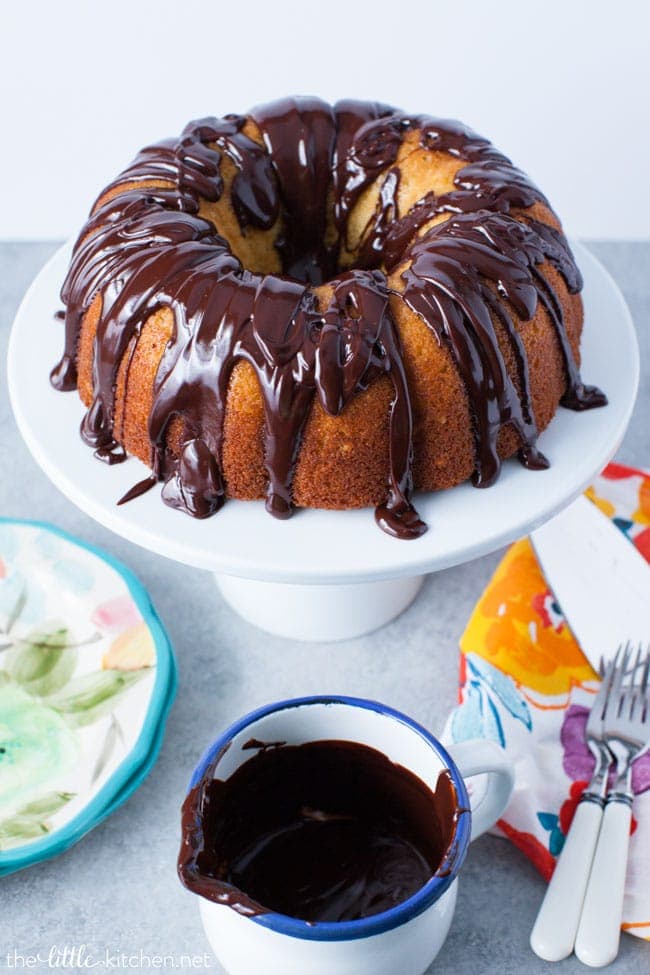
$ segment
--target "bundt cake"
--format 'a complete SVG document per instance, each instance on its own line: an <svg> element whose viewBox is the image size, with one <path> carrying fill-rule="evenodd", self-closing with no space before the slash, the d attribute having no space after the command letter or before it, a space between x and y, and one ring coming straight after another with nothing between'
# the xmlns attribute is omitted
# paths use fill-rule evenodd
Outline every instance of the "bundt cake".
<svg viewBox="0 0 650 975"><path fill-rule="evenodd" d="M99 197L76 243L61 295L65 306L65 351L50 379L61 391L76 388L87 409L80 432L99 458L112 464L134 454L153 471L121 500L134 497L160 480L164 502L202 518L221 508L225 498L263 499L272 515L285 519L295 506L337 509L375 505L378 524L390 534L413 539L426 529L410 502L412 491L447 488L471 478L476 487L490 486L498 476L501 460L516 453L527 468L548 467L535 442L560 404L578 410L605 404L603 393L582 383L578 369L582 325L581 278L558 220L538 188L486 140L457 122L404 114L388 105L345 100L332 107L316 98L284 99L240 115L191 122L179 137L148 146Z"/></svg>

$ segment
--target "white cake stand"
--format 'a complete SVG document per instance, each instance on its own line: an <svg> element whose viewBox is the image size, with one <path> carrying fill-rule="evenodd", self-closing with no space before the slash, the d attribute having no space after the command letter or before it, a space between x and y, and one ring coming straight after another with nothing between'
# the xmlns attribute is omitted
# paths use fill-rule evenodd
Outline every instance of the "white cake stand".
<svg viewBox="0 0 650 975"><path fill-rule="evenodd" d="M78 433L83 408L76 394L56 392L49 383L49 371L62 353L63 329L52 317L60 306L59 292L69 260L69 245L61 249L40 272L23 300L13 325L8 356L9 392L18 426L33 456L55 485L84 512L125 538L169 558L214 572L224 598L246 619L269 632L305 640L341 640L368 632L391 620L414 599L426 573L471 560L528 533L570 503L613 456L622 439L634 405L639 375L639 352L630 314L615 283L587 250L576 244L575 249L585 280L586 325L583 343L583 377L607 391L609 407L578 414L561 408L539 444L552 466L545 472L527 471L515 461L505 462L500 481L490 489L480 491L467 484L448 491L416 497L416 504L430 531L416 541L395 541L376 527L371 509L342 512L299 510L290 521L278 521L267 515L262 502L229 501L213 519L197 521L163 504L158 488L119 508L115 502L148 471L137 459L111 467L97 461Z"/></svg>

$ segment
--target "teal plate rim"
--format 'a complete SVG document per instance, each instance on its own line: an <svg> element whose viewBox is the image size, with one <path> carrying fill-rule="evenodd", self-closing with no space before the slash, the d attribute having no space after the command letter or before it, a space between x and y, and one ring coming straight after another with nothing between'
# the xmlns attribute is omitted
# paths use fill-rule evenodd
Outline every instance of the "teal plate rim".
<svg viewBox="0 0 650 975"><path fill-rule="evenodd" d="M142 783L155 764L163 741L165 723L176 693L177 683L177 669L171 642L146 589L133 572L117 559L103 550L46 521L0 516L0 524L33 527L49 532L82 549L106 563L124 580L131 595L152 635L156 651L156 673L150 701L140 735L129 753L91 801L71 820L50 835L4 852L0 851L0 877L59 855L77 842L124 803Z"/></svg>

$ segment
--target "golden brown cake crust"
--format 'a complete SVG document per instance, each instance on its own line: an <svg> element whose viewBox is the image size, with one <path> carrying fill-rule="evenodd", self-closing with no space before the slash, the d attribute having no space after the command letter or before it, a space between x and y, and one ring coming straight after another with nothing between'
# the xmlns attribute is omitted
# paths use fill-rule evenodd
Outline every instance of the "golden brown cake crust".
<svg viewBox="0 0 650 975"><path fill-rule="evenodd" d="M361 192L351 191L336 168L337 149L344 149L343 122L352 110L337 108L333 175L328 176L319 245L339 269L365 267L363 285L379 282L383 303L376 305L391 321L410 402L412 458L407 489L435 490L456 486L477 472L477 405L443 311L435 323L421 310L433 294L439 310L438 284L451 260L459 291L454 297L470 324L465 327L473 336L482 321L495 330L489 354L498 353L535 434L549 425L563 396L580 394L577 371L583 316L578 280L558 220L540 193L487 143L460 127L434 130L433 120L403 122L397 148L365 170ZM383 504L387 496L387 474L392 462L391 406L396 396L394 357L391 368L375 368L335 414L324 407L322 395L312 395L296 440L289 489L293 503L303 507L344 508ZM113 441L160 472L161 459L176 472L189 439L209 440L199 416L176 409L163 421L154 450L152 433L161 386L175 380L179 360L167 371L166 358L192 324L177 318L172 300L142 317L124 342L114 373L110 426ZM220 190L211 200L196 191L199 218L223 239L222 261L235 259L265 287L281 276L289 248L291 204L274 161L273 126L260 115L242 120L236 137L244 136L259 169L266 154L273 164L264 178L281 201L268 211L264 228L242 218L242 207L250 205L242 188L242 169L220 137L199 143L218 155ZM269 491L269 399L260 380L260 368L247 356L234 363L228 379L218 447L212 447L228 498L263 498ZM84 246L97 260L97 240L128 205L139 206L145 193L168 200L179 192L178 184L137 162L100 196L78 246L67 291L71 302L91 260L82 261ZM97 414L99 347L105 342L110 316L105 289L90 294L87 286L69 352L81 400ZM507 189L489 183L493 207L487 190L472 210L460 175L480 156L481 172L498 172ZM522 450L522 426L503 415L494 439L499 457L506 458ZM309 285L310 314L327 318L340 290L337 280ZM472 320L473 289L480 297L484 319ZM530 314L521 313L533 285L538 289ZM118 260L107 278L112 282L124 271ZM511 275L510 293L506 293L499 267ZM473 276L465 282L461 245ZM353 145L346 157L349 169L360 151ZM393 116L379 116L384 136ZM371 117L356 128L362 132L377 122ZM458 199L460 214L444 202ZM176 406L188 394L176 391ZM401 233L408 245L397 251ZM521 253L511 244L521 236ZM220 322L209 323L215 334Z"/></svg>

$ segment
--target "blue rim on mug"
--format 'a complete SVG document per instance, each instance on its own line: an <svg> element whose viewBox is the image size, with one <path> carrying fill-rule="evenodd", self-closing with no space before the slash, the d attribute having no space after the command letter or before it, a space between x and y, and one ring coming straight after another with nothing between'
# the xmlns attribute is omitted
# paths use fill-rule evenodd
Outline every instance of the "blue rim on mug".
<svg viewBox="0 0 650 975"><path fill-rule="evenodd" d="M275 932L304 940L321 941L337 941L354 940L380 934L404 924L419 915L441 897L455 879L464 860L471 837L471 814L458 817L454 838L454 854L452 868L444 875L436 875L411 897L389 910L357 920L336 922L308 922L276 912L271 912L250 916L250 920ZM284 700L264 706L249 713L230 726L221 736L206 749L192 775L188 791L198 785L217 755L240 733L260 719L276 712L317 704L338 704L371 711L392 718L412 730L428 744L449 771L455 787L459 809L470 811L470 804L464 780L453 759L441 743L421 725L403 713L379 702L350 696L316 695Z"/></svg>
<svg viewBox="0 0 650 975"><path fill-rule="evenodd" d="M145 588L133 572L111 555L46 521L0 517L0 524L33 527L49 532L80 548L84 549L110 566L123 580L153 638L156 652L156 672L150 701L139 737L127 756L89 803L67 823L48 836L4 852L0 850L0 877L4 876L62 853L77 842L128 799L148 775L156 761L162 744L165 722L175 696L177 683L176 664L170 640Z"/></svg>

